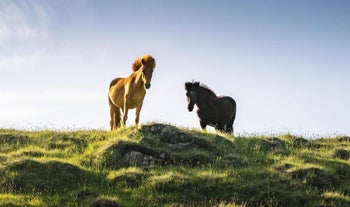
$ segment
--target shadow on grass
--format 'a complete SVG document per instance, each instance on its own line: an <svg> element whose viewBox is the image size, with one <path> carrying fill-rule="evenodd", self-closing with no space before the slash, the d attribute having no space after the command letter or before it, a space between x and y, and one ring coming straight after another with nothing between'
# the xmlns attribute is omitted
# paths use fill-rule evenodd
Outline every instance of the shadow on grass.
<svg viewBox="0 0 350 207"><path fill-rule="evenodd" d="M88 173L78 167L71 164L57 161L41 162L29 159L25 159L10 163L5 167L1 170L2 190L6 192L19 193L35 193L39 192L44 193L61 193L75 189L79 188L86 180Z"/></svg>

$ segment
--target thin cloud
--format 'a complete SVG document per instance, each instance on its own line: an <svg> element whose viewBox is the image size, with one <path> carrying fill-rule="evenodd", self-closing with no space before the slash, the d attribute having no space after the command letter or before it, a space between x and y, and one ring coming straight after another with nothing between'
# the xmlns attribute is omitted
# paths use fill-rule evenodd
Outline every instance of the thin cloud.
<svg viewBox="0 0 350 207"><path fill-rule="evenodd" d="M34 1L0 1L0 43L3 42L14 40L26 41L27 40L46 37L48 32L48 28L49 22L47 13L43 6L39 4Z"/></svg>
<svg viewBox="0 0 350 207"><path fill-rule="evenodd" d="M10 107L2 108L0 108L1 120L0 119L1 122L8 121L17 121L21 119L27 119L25 118L35 117L46 114L51 113L49 112L53 111L48 108L30 107L21 106L23 107L11 106Z"/></svg>
<svg viewBox="0 0 350 207"><path fill-rule="evenodd" d="M94 92L88 91L72 90L68 90L36 91L0 91L0 122L12 121L17 120L35 118L39 116L43 116L51 113L67 106L79 108L79 105L86 105L99 103L104 102L106 98L104 93Z"/></svg>
<svg viewBox="0 0 350 207"><path fill-rule="evenodd" d="M47 55L44 54L40 52L37 52L29 54L27 53L23 54L17 53L18 54L9 55L5 57L0 57L0 71L18 69L23 67L21 66L26 66L26 68L29 66L34 66L39 64L47 60Z"/></svg>
<svg viewBox="0 0 350 207"><path fill-rule="evenodd" d="M24 70L28 71L28 68L31 68L35 70L39 70L42 68L37 66L41 66L45 64L55 65L66 62L73 62L81 58L78 54L74 54L61 51L45 51L45 49L40 49L30 52L20 51L10 54L0 55L0 71L20 71Z"/></svg>
<svg viewBox="0 0 350 207"><path fill-rule="evenodd" d="M77 90L73 90L65 89L67 90L37 91L0 91L1 96L0 97L0 108L5 107L9 105L18 105L39 104L37 105L52 104L58 105L65 104L82 104L93 103L101 101L105 101L105 93Z"/></svg>

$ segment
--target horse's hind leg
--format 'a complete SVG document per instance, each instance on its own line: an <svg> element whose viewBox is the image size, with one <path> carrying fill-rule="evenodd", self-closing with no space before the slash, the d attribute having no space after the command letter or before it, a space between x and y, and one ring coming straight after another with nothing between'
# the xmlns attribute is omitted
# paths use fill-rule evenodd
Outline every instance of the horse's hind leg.
<svg viewBox="0 0 350 207"><path fill-rule="evenodd" d="M120 123L121 117L120 108L117 108L116 106L116 110L114 116L114 121L115 119L114 124L115 129L119 128L120 127Z"/></svg>
<svg viewBox="0 0 350 207"><path fill-rule="evenodd" d="M216 128L215 129L220 132L226 132L226 131L225 127L226 129L225 125L218 125L214 127Z"/></svg>
<svg viewBox="0 0 350 207"><path fill-rule="evenodd" d="M110 119L111 117L110 124L111 130L112 130L116 129L120 127L120 109L114 105L111 101L109 101L110 111Z"/></svg>
<svg viewBox="0 0 350 207"><path fill-rule="evenodd" d="M231 134L233 134L233 126L230 126L228 123L226 126L225 132Z"/></svg>
<svg viewBox="0 0 350 207"><path fill-rule="evenodd" d="M235 119L235 117L233 117L226 125L226 127L225 132L228 133L233 134L234 132L233 127L233 123Z"/></svg>

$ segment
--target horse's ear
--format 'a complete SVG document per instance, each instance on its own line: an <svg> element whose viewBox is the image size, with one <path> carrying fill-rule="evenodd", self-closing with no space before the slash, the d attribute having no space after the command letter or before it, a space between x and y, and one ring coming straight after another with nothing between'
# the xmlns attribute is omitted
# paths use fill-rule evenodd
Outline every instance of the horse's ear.
<svg viewBox="0 0 350 207"><path fill-rule="evenodd" d="M141 62L143 66L144 64L145 66L145 60L142 58Z"/></svg>
<svg viewBox="0 0 350 207"><path fill-rule="evenodd" d="M195 88L198 88L200 83L198 82L196 82L193 84Z"/></svg>
<svg viewBox="0 0 350 207"><path fill-rule="evenodd" d="M189 86L190 84L191 83L187 82L185 84L185 89L188 90L189 90Z"/></svg>

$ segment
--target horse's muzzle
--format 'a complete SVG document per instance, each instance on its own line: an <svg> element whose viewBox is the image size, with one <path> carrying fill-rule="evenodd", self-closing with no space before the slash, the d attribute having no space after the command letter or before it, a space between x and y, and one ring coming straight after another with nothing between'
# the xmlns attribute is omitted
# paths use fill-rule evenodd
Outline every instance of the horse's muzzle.
<svg viewBox="0 0 350 207"><path fill-rule="evenodd" d="M148 89L151 87L151 83L145 83L145 88Z"/></svg>
<svg viewBox="0 0 350 207"><path fill-rule="evenodd" d="M194 107L194 105L189 104L188 107L187 107L189 112L193 112L192 111Z"/></svg>

